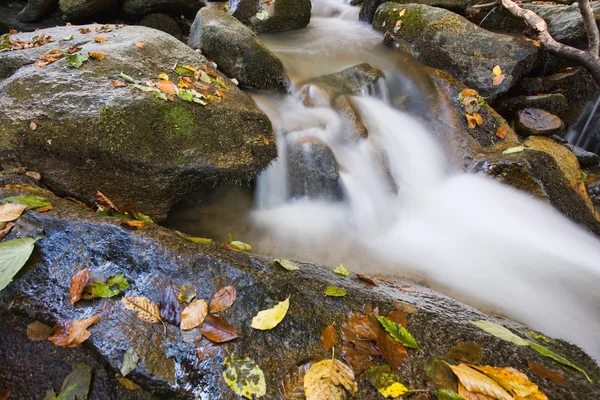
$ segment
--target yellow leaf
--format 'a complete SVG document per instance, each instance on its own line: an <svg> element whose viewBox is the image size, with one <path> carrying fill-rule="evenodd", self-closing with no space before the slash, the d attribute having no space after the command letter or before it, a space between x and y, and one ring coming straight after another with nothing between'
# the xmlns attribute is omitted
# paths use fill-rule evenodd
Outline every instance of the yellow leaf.
<svg viewBox="0 0 600 400"><path fill-rule="evenodd" d="M27 206L23 204L18 204L8 203L0 206L0 222L8 222L13 221L20 217L20 216L27 207Z"/></svg>
<svg viewBox="0 0 600 400"><path fill-rule="evenodd" d="M403 17L405 14L406 13L406 9L404 9L399 12L399 17Z"/></svg>
<svg viewBox="0 0 600 400"><path fill-rule="evenodd" d="M273 308L261 311L253 318L251 326L252 328L262 330L268 330L273 328L279 324L283 319L288 311L289 305L289 296L287 299L281 302L275 306Z"/></svg>
<svg viewBox="0 0 600 400"><path fill-rule="evenodd" d="M237 356L233 355L226 358L223 363L223 377L230 388L238 395L251 399L263 397L266 393L266 383L263 371L252 360L245 356Z"/></svg>
<svg viewBox="0 0 600 400"><path fill-rule="evenodd" d="M141 386L140 386L134 382L126 378L120 378L119 381L120 384L128 390L131 391L141 390L142 389Z"/></svg>
<svg viewBox="0 0 600 400"><path fill-rule="evenodd" d="M129 310L136 311L138 318L144 321L152 323L157 323L162 322L160 315L160 310L158 306L150 301L147 297L140 296L128 297L126 296L122 298L122 302L125 308Z"/></svg>
<svg viewBox="0 0 600 400"><path fill-rule="evenodd" d="M229 245L235 249L238 250L248 252L252 252L252 248L250 245L240 241L232 241Z"/></svg>
<svg viewBox="0 0 600 400"><path fill-rule="evenodd" d="M493 68L493 72L494 76L498 76L502 74L501 66L497 65Z"/></svg>
<svg viewBox="0 0 600 400"><path fill-rule="evenodd" d="M465 400L494 400L492 397L479 393L472 392L468 390L459 382L458 385L458 394Z"/></svg>
<svg viewBox="0 0 600 400"><path fill-rule="evenodd" d="M502 387L518 397L527 397L534 394L536 395L535 399L547 399L545 395L539 391L538 387L535 383L531 382L525 374L511 367L504 368L488 366L479 366L471 365L471 367L476 369L499 383Z"/></svg>
<svg viewBox="0 0 600 400"><path fill-rule="evenodd" d="M327 359L318 362L312 365L304 378L304 391L306 400L341 400L346 398L343 387L352 394L356 394L358 388L355 380L355 376L351 368L340 361L335 359L331 360Z"/></svg>
<svg viewBox="0 0 600 400"><path fill-rule="evenodd" d="M475 112L474 111L473 116L478 126L479 126L483 125L484 121L482 117L479 113Z"/></svg>
<svg viewBox="0 0 600 400"><path fill-rule="evenodd" d="M169 81L169 78L167 74L165 73L160 73L158 77L160 78L158 79Z"/></svg>
<svg viewBox="0 0 600 400"><path fill-rule="evenodd" d="M181 330L189 330L194 328L200 325L204 320L208 312L208 307L207 302L203 299L199 300L195 300L191 303L182 311L181 318Z"/></svg>
<svg viewBox="0 0 600 400"><path fill-rule="evenodd" d="M457 376L459 380L466 389L473 392L485 394L498 400L515 400L511 395L496 382L485 375L470 367L465 364L461 364L457 366L447 364Z"/></svg>

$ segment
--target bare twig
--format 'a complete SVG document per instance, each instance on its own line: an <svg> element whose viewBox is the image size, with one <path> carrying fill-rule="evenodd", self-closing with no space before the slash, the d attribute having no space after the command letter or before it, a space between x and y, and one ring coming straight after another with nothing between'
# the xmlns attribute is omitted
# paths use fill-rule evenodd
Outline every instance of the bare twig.
<svg viewBox="0 0 600 400"><path fill-rule="evenodd" d="M593 11L589 0L578 0L579 9L582 16L583 24L587 34L588 40L588 49L592 57L600 60L600 35Z"/></svg>

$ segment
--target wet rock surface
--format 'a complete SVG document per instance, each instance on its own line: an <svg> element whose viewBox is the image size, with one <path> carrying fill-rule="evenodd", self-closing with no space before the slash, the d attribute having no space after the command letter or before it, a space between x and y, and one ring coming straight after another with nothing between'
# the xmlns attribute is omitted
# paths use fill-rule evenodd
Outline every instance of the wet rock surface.
<svg viewBox="0 0 600 400"><path fill-rule="evenodd" d="M71 362L86 362L95 368L98 381L90 398L153 398L146 393L123 393L114 383L113 376L121 367L125 351L132 346L140 352L140 362L128 377L150 392L163 398L191 398L236 399L221 377L223 359L229 354L244 355L254 360L265 372L268 399L279 398L278 385L288 370L307 359L324 359L332 356L323 350L320 339L322 330L329 324L341 325L350 310L361 310L366 303L379 308L382 314L393 309L392 302L396 300L401 308L408 306L408 328L419 344L419 350L409 349L407 361L399 370L401 381L412 388L435 390L435 384L426 378L425 367L432 357L444 357L455 344L467 341L479 343L483 346L483 364L514 367L527 372L527 359L564 372L570 387L564 388L529 374L531 378L551 400L591 399L600 396L599 385L588 383L582 374L542 357L531 348L517 346L485 333L467 322L478 319L489 319L509 326L519 335L532 340L525 328L509 321L493 318L429 289L413 285L410 290L398 290L402 282L388 283L379 280L379 287L373 287L351 276L347 278L340 277L327 268L299 262L300 270L291 273L274 264L272 258L227 250L218 245L199 245L188 242L173 232L153 224L133 232L122 227L118 220L91 213L75 204L44 193L56 208L46 213L31 211L21 217L44 228L45 236L37 242L32 257L13 282L0 293L0 305L10 310L0 320L0 333L16 345L0 350L0 368L27 354L38 354L40 360L53 358L56 353L65 354L67 358L55 362L50 381L43 374L11 378L11 390L16 399L30 394L39 399L49 386L57 386L70 370ZM137 319L133 312L124 309L119 299L80 301L73 308L69 302L69 285L71 277L83 267L104 275L123 273L131 284L125 295L142 295L157 303L165 286L170 281L177 285L193 282L198 289L198 298L208 299L223 286L232 285L237 289L237 299L232 308L222 312L223 317L238 329L243 337L216 347L216 353L202 361L198 361L197 350L206 344L206 340L195 341L199 336L195 330L191 335L182 334L178 327L147 323ZM91 329L92 335L81 349L58 349L49 342L24 342L22 325L34 318L51 325L60 320L82 318L94 314L103 316ZM264 331L250 329L250 320L259 311L289 297L291 305L286 317L275 329ZM574 346L558 340L551 344L543 343L585 369L594 381L600 379L598 366ZM368 400L382 398L363 375L359 376L357 398ZM328 284L345 288L349 295L341 298L325 297L323 291ZM0 197L32 192L5 188L0 190ZM24 181L0 177L0 184Z"/></svg>
<svg viewBox="0 0 600 400"><path fill-rule="evenodd" d="M583 68L579 67L542 77L528 77L522 78L514 88L512 92L527 95L534 95L542 93L548 93L559 92L565 96L569 102L574 101L588 101L595 97L600 91L600 87L596 84L591 76Z"/></svg>
<svg viewBox="0 0 600 400"><path fill-rule="evenodd" d="M526 96L519 96L505 99L501 101L498 107L502 110L517 111L526 108L536 108L548 111L549 113L558 114L565 110L568 106L568 102L565 96L560 93L552 93L550 94L545 94Z"/></svg>
<svg viewBox="0 0 600 400"><path fill-rule="evenodd" d="M482 96L491 99L509 90L519 78L527 74L537 64L541 50L531 42L518 38L490 32L483 29L454 13L443 9L417 4L403 4L389 2L378 7L372 26L377 30L389 34L396 42L403 42L409 46L414 57L426 65L444 70L469 87L477 90ZM500 82L494 81L493 68L500 66L504 79ZM403 16L399 16L400 10L405 10Z"/></svg>
<svg viewBox="0 0 600 400"><path fill-rule="evenodd" d="M523 136L536 135L550 136L556 134L561 134L564 130L564 123L559 117L544 110L535 108L527 108L517 112L516 127L517 132Z"/></svg>
<svg viewBox="0 0 600 400"><path fill-rule="evenodd" d="M195 49L200 49L204 55L215 61L220 69L230 78L236 78L241 85L256 89L273 90L286 93L289 83L281 62L274 54L267 49L256 35L247 27L224 11L212 8L203 8L198 13L190 31L189 46Z"/></svg>
<svg viewBox="0 0 600 400"><path fill-rule="evenodd" d="M310 21L312 4L309 0L279 0L272 2L264 2L261 0L229 0L228 7L228 12L243 23L248 26L256 33L273 33L289 31L306 27Z"/></svg>
<svg viewBox="0 0 600 400"><path fill-rule="evenodd" d="M371 66L367 63L363 63L345 69L339 72L308 80L298 85L300 87L312 84L323 87L328 91L334 95L346 94L349 95L355 95L368 92L369 88L383 78L383 72Z"/></svg>
<svg viewBox="0 0 600 400"><path fill-rule="evenodd" d="M434 7L450 10L459 13L463 13L471 2L466 0L421 0L416 4L422 4ZM359 15L359 19L364 22L372 23L375 14L378 7L382 4L386 2L386 0L365 0L361 8ZM394 3L403 4L407 4L414 3L414 1L406 0L401 0Z"/></svg>
<svg viewBox="0 0 600 400"><path fill-rule="evenodd" d="M199 189L230 181L242 182L252 180L276 155L270 122L253 101L219 72L228 89L226 97L219 102L211 101L205 106L175 98L173 102L158 99L152 94L129 87L114 89L111 82L123 72L143 82L154 79L162 72L174 76L174 64L212 67L204 57L169 35L152 29L128 26L118 30L118 38L108 34L106 43L97 43L92 39L93 33L81 34L78 27L55 28L34 33L45 33L58 39L74 34L73 42L82 47L81 52L102 51L107 54L103 61L90 60L78 69L68 67L63 59L40 69L31 65L49 49L70 47L52 42L42 47L4 53L0 59L0 155L5 162L23 166L41 173L46 184L56 191L87 201L94 199L96 190L101 190L119 204L131 204L154 218L162 219L173 204L186 195ZM29 41L34 34L24 34L17 36ZM144 48L138 48L133 42L144 42ZM93 32L100 25L89 25Z"/></svg>

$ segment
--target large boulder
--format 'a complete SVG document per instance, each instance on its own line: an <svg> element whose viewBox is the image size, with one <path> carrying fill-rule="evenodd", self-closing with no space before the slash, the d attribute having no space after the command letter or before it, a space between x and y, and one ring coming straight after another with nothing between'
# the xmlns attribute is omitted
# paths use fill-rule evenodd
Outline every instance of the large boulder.
<svg viewBox="0 0 600 400"><path fill-rule="evenodd" d="M490 32L483 29L454 13L440 8L417 4L403 4L388 2L378 7L373 23L374 28L390 35L395 41L406 44L411 50L413 56L426 65L445 70L468 86L479 91L482 96L491 99L509 90L520 77L531 71L538 61L541 50L531 42L526 40ZM496 66L500 66L503 79L495 79L493 71Z"/></svg>
<svg viewBox="0 0 600 400"><path fill-rule="evenodd" d="M127 378L143 387L137 398L152 398L151 392L159 398L189 399L198 398L232 400L237 398L223 379L224 359L231 356L248 357L264 372L266 387L265 399L280 399L279 386L286 379L288 389L298 383L302 393L302 375L287 375L307 360L331 359L332 354L323 350L320 337L325 327L332 324L338 333L352 311L377 308L382 316L395 309L404 310L408 323L407 328L418 343L419 349L405 349L399 360L398 379L408 387L432 392L442 386L456 388L456 380L445 381L435 374L434 357L452 362L448 351L459 343L472 342L483 349L481 365L510 366L526 373L551 400L595 399L600 396L598 384L589 383L581 373L542 356L528 346L519 346L483 332L468 321L487 319L511 328L520 337L538 342L526 327L505 319L494 318L427 288L388 279L375 280L377 288L352 275L344 278L321 266L298 261L299 271L287 271L268 257L228 250L217 244L205 245L191 243L170 230L151 224L136 232L123 228L116 219L92 213L71 202L40 192L53 204L54 210L44 213L30 211L20 218L20 225L35 225L46 235L35 243L35 252L13 282L0 292L0 306L8 310L0 319L0 331L5 345L0 352L0 372L3 387L11 390L11 398L42 398L48 388L58 389L74 362L85 362L96 371L89 399L136 398L118 388L115 375L121 369L126 351L133 347L140 360ZM167 285L180 286L191 282L197 289L197 299L209 300L222 287L229 285L236 287L237 298L232 307L219 313L242 337L215 346L195 329L184 332L178 326L147 323L137 318L136 313L125 309L119 297L110 299L82 300L71 306L69 292L71 277L85 267L97 276L124 275L131 285L125 296L143 296L158 304ZM25 339L26 324L35 319L52 326L60 321L88 318L100 314L101 320L88 329L92 333L84 347L62 349L47 341L31 342ZM551 343L539 342L583 368L595 383L600 379L600 368L577 347L556 338ZM358 340L345 333L345 340L336 344L335 357L347 361L366 353L352 347L361 343L377 364L385 364L373 340ZM271 307L288 297L290 305L284 319L272 330L251 329L251 321L258 312ZM528 372L528 360L564 373L569 387L563 387ZM369 382L367 372L358 375L356 399L375 400L383 398ZM346 297L328 297L322 292L329 285L345 288ZM0 188L0 198L34 191ZM358 323L378 329L377 336L387 334L365 316ZM15 227L5 241L26 233L23 229ZM23 362L33 356L38 361L50 360L48 364ZM0 185L24 182L0 178ZM37 373L42 365L52 370Z"/></svg>
<svg viewBox="0 0 600 400"><path fill-rule="evenodd" d="M208 85L206 106L176 98L169 102L132 87L114 88L110 81L120 79L119 74L124 73L141 81L157 80L159 74L166 73L175 80L174 64L189 65L212 72L212 66L205 57L169 35L156 30L138 26L116 27L109 33L95 33L99 25L89 26L56 28L16 36L24 40L43 34L52 36L55 41L39 47L2 53L0 60L0 159L41 173L45 182L54 190L87 201L93 200L96 190L100 190L120 205L131 203L155 218L163 219L171 206L189 193L227 181L248 182L276 156L271 124L254 102L221 73L215 72L221 83ZM50 49L66 49L75 43L83 49L79 53L102 51L107 56L101 61L89 60L80 69L70 68L64 58L39 69L33 63ZM95 34L108 39L103 43L97 43L92 38ZM57 40L71 35L73 40L61 45ZM93 33L81 34L80 28L88 28Z"/></svg>
<svg viewBox="0 0 600 400"><path fill-rule="evenodd" d="M179 40L183 40L183 34L181 29L178 23L170 16L165 14L159 13L154 13L156 14L151 14L143 18L139 23L139 25L147 27L156 29L169 34L173 36Z"/></svg>
<svg viewBox="0 0 600 400"><path fill-rule="evenodd" d="M205 0L124 0L123 2L122 9L126 14L134 16L140 16L155 13L163 13L178 17L182 15L189 17L193 17L200 8L206 5Z"/></svg>
<svg viewBox="0 0 600 400"><path fill-rule="evenodd" d="M188 43L191 48L201 50L203 54L216 62L220 70L224 72L228 77L237 79L241 85L253 88L286 92L288 88L288 79L284 71L282 62L272 53L268 50L256 35L249 28L227 13L215 8L202 8L198 13L191 29Z"/></svg>
<svg viewBox="0 0 600 400"><path fill-rule="evenodd" d="M463 13L472 2L469 0L420 0L416 2L413 0L401 0L394 2L401 4L407 4L414 3L421 4L447 9L459 13ZM372 23L376 11L379 6L389 0L364 0L364 1L359 14L359 19L364 22Z"/></svg>
<svg viewBox="0 0 600 400"><path fill-rule="evenodd" d="M59 0L29 0L25 8L18 13L17 18L23 22L33 22L38 20L45 16L51 12L58 8Z"/></svg>
<svg viewBox="0 0 600 400"><path fill-rule="evenodd" d="M60 18L57 13L53 13L42 19L35 22L25 22L21 21L19 16L21 9L17 7L14 7L14 3L7 6L0 5L0 34L8 33L12 30L15 30L19 32L30 32L39 29L65 25L65 21Z"/></svg>
<svg viewBox="0 0 600 400"><path fill-rule="evenodd" d="M306 27L310 21L312 4L310 0L275 0L271 1L253 0L229 0L228 7L229 13L258 33L272 33L288 31Z"/></svg>
<svg viewBox="0 0 600 400"><path fill-rule="evenodd" d="M65 20L70 21L85 20L102 13L105 13L118 10L120 4L120 0L59 0L59 8Z"/></svg>

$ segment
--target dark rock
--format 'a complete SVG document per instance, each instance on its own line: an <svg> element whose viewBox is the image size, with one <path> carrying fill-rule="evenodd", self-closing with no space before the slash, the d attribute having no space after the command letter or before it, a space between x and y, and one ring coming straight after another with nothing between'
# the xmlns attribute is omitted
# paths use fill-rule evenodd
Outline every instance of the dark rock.
<svg viewBox="0 0 600 400"><path fill-rule="evenodd" d="M531 71L538 61L541 50L531 42L522 39L494 33L485 30L454 13L443 9L417 4L402 4L389 2L378 7L373 23L374 29L388 33L396 42L406 42L411 47L413 56L426 65L445 70L469 87L478 90L482 96L491 99L509 90L519 78ZM506 78L498 85L493 84L494 75L492 71L498 64ZM405 10L403 17L399 17L399 10Z"/></svg>
<svg viewBox="0 0 600 400"><path fill-rule="evenodd" d="M344 116L349 124L349 129L353 131L356 135L358 137L364 138L368 137L368 131L361 117L357 111L357 108L353 105L351 97L344 95L340 95L333 101L332 106L335 110Z"/></svg>
<svg viewBox="0 0 600 400"><path fill-rule="evenodd" d="M459 13L463 13L472 2L468 0L420 0L417 4L421 4L453 11ZM360 11L359 16L360 21L372 23L376 11L379 6L388 0L364 0L364 3ZM414 1L408 0L393 1L398 4L407 4L414 3Z"/></svg>
<svg viewBox="0 0 600 400"><path fill-rule="evenodd" d="M63 15L63 18L68 21L74 21L88 19L99 14L117 10L120 5L120 0L59 0L59 7L60 11Z"/></svg>
<svg viewBox="0 0 600 400"><path fill-rule="evenodd" d="M316 139L312 138L304 138L288 144L288 152L289 196L292 198L298 198L307 197L313 199L320 199L333 201L342 199L342 193L339 181L339 170L334 155L327 145Z"/></svg>
<svg viewBox="0 0 600 400"><path fill-rule="evenodd" d="M50 15L47 17L34 23L27 22L23 22L18 19L19 9L0 6L0 34L8 33L13 29L19 32L31 32L37 29L41 29L51 27L65 25L65 21L60 18L56 15Z"/></svg>
<svg viewBox="0 0 600 400"><path fill-rule="evenodd" d="M38 20L45 16L51 12L58 8L58 0L28 0L26 7L17 15L18 19L23 22L33 22Z"/></svg>
<svg viewBox="0 0 600 400"><path fill-rule="evenodd" d="M272 33L288 31L306 27L310 21L312 4L310 0L279 0L272 2L265 2L261 0L229 0L228 7L229 13L258 33Z"/></svg>
<svg viewBox="0 0 600 400"><path fill-rule="evenodd" d="M169 34L173 36L179 40L183 39L182 31L178 23L174 19L169 16L165 14L159 13L151 14L143 18L139 23L139 25L147 27L156 29Z"/></svg>
<svg viewBox="0 0 600 400"><path fill-rule="evenodd" d="M511 111L518 111L518 110L531 107L545 110L553 114L559 114L567 108L568 104L566 97L559 93L554 93L550 94L545 94L526 96L520 96L508 98L500 101L499 106L500 109L505 109Z"/></svg>
<svg viewBox="0 0 600 400"><path fill-rule="evenodd" d="M595 82L590 74L584 69L579 67L547 76L539 77L530 77L522 78L513 89L513 93L528 95L535 95L541 93L560 93L564 95L569 102L574 101L588 101L596 97L600 91L600 87Z"/></svg>
<svg viewBox="0 0 600 400"><path fill-rule="evenodd" d="M36 371L46 367L45 363L24 363L33 348L42 353L35 360L50 360L53 352L71 355L91 354L104 368L99 367L99 385L106 381L104 371L119 371L126 349L134 347L140 356L138 367L127 377L161 398L199 398L232 400L236 398L222 378L223 360L228 354L243 355L255 361L265 374L267 390L265 399L279 399L278 386L289 369L307 359L319 360L332 357L321 346L320 334L327 325L341 326L351 310L362 310L366 303L378 308L384 316L392 309L392 302L414 308L408 315L408 328L419 344L419 350L408 349L408 363L398 372L401 381L423 390L436 390L435 386L426 376L426 364L434 357L444 357L457 342L475 342L484 345L482 365L508 365L527 372L527 359L564 372L570 387L561 387L533 375L529 376L551 400L593 399L600 397L600 391L595 384L588 383L581 373L554 363L528 347L518 346L497 338L468 323L473 320L487 319L509 326L519 335L524 327L510 321L494 318L427 288L411 285L414 291L399 291L394 285L381 281L377 289L357 279L345 278L332 273L330 268L299 262L300 271L290 272L275 264L273 258L227 250L218 245L199 245L189 242L167 229L151 224L134 233L121 227L118 220L87 211L73 203L49 196L55 210L45 213L29 212L22 217L41 224L46 236L38 241L32 257L13 282L0 293L0 305L25 318L35 318L51 325L58 321L102 314L102 319L90 329L92 335L81 349L57 349L51 342L29 343L23 338L23 327L19 328L21 339L0 348L0 369L7 364L5 360L20 360L20 365ZM157 303L165 285L170 281L178 285L193 283L198 289L198 298L209 299L226 284L237 288L237 301L221 315L239 330L241 338L215 347L215 354L200 362L196 353L207 341L196 342L195 330L188 336L172 325L152 324L138 320L132 311L125 310L119 299L80 301L72 307L68 299L70 278L83 266L96 273L107 275L123 273L132 285L125 294L144 296ZM48 371L53 379L47 379L44 373L10 378L15 398L41 398L49 382L59 385L66 372ZM270 307L289 296L291 305L283 321L274 330L262 331L250 328L250 319L259 311ZM577 347L556 339L547 346L587 371L594 383L600 378L599 367ZM362 374L358 379L357 400L376 400L382 397ZM324 296L323 291L329 284L345 288L349 295L340 299ZM0 334L4 340L16 327L0 321ZM0 189L0 197L32 192ZM101 399L129 398L115 393ZM0 186L12 181L0 178ZM91 357L79 361L93 362Z"/></svg>
<svg viewBox="0 0 600 400"><path fill-rule="evenodd" d="M289 83L281 61L265 47L258 37L250 29L233 17L223 11L212 8L202 8L198 13L190 31L189 46L195 49L200 49L203 54L216 62L220 70L224 72L228 77L237 79L241 85L253 88L286 92Z"/></svg>
<svg viewBox="0 0 600 400"><path fill-rule="evenodd" d="M365 63L347 68L342 71L308 80L299 84L298 87L302 88L305 85L317 85L325 88L330 92L336 95L342 94L355 95L363 93L366 94L378 81L384 77L383 72Z"/></svg>
<svg viewBox="0 0 600 400"><path fill-rule="evenodd" d="M569 143L563 144L568 148L574 153L582 168L600 164L600 155L589 151L587 151L582 148L578 146L575 146Z"/></svg>
<svg viewBox="0 0 600 400"><path fill-rule="evenodd" d="M600 180L598 177L594 177L596 178L585 182L586 188L589 194L591 199L595 206L600 208Z"/></svg>
<svg viewBox="0 0 600 400"><path fill-rule="evenodd" d="M122 72L145 82L163 72L171 74L175 63L199 67L210 64L202 55L165 33L139 26L127 26L118 30L119 37L110 36L106 43L94 43L91 34L81 34L78 27L55 28L37 32L61 38L74 34L73 42L82 47L82 52L103 51L108 55L102 62L88 61L79 69L69 68L62 59L43 68L34 68L32 64L53 45L4 53L0 59L0 68L5 78L0 83L0 159L41 173L45 183L54 190L90 202L94 201L96 190L100 190L119 205L131 204L160 221L173 204L190 193L225 182L249 182L277 155L270 122L251 99L219 72L228 88L227 97L218 103L211 101L205 106L176 99L171 103L131 87L116 89L110 84ZM145 43L145 49L139 49L132 44L137 41ZM17 36L28 41L34 34L22 34ZM37 125L36 131L28 127L33 120ZM93 32L100 25L88 25Z"/></svg>
<svg viewBox="0 0 600 400"><path fill-rule="evenodd" d="M136 16L141 16L156 13L164 13L176 17L183 15L187 17L193 17L198 11L202 7L206 5L205 0L124 0L123 2L122 9L126 14Z"/></svg>
<svg viewBox="0 0 600 400"><path fill-rule="evenodd" d="M564 124L560 118L555 115L543 110L535 108L527 108L517 112L516 121L516 131L523 136L536 135L550 136L555 134L559 134L564 131Z"/></svg>

